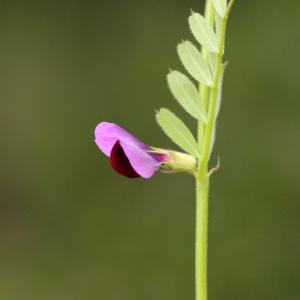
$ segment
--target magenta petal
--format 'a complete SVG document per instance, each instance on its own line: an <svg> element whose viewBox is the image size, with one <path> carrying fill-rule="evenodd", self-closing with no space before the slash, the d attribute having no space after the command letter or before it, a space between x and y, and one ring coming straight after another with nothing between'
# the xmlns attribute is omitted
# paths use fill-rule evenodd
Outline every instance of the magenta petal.
<svg viewBox="0 0 300 300"><path fill-rule="evenodd" d="M159 170L159 161L152 155L148 151L149 147L137 139L129 133L122 128L115 124L106 122L102 122L96 127L95 134L95 141L97 145L104 154L110 157L113 149L118 141L121 147L124 152L126 157L128 160L130 165L136 173L142 177L147 178L152 177L155 172ZM124 159L121 155L120 149L116 147L116 153L113 154L114 168L115 169L124 170L122 166L116 166L116 162L120 159L120 163L124 163ZM118 154L120 156L118 159Z"/></svg>
<svg viewBox="0 0 300 300"><path fill-rule="evenodd" d="M100 122L102 123L98 124L95 130L95 141L97 145L100 149L106 156L110 156L111 151L113 147L118 140L121 141L126 141L127 143L131 143L135 144L139 147L143 148L143 147L147 148L147 146L141 142L132 135L119 126L113 123L105 122Z"/></svg>
<svg viewBox="0 0 300 300"><path fill-rule="evenodd" d="M145 149L146 148L141 148L136 145L132 143L125 143L127 142L121 140L120 143L130 163L136 172L142 177L147 179L153 176L155 172L159 171L159 163L153 156L148 153L149 148Z"/></svg>

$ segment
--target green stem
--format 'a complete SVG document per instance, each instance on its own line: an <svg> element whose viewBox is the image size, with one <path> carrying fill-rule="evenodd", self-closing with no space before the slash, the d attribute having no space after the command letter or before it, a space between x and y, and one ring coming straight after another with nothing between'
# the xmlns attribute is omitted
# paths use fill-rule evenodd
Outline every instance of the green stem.
<svg viewBox="0 0 300 300"><path fill-rule="evenodd" d="M196 233L196 249L195 247L196 255L195 259L196 273L196 300L207 300L207 241L208 219L208 203L209 183L209 179L206 175L204 178L196 178Z"/></svg>
<svg viewBox="0 0 300 300"><path fill-rule="evenodd" d="M196 300L207 300L207 242L208 220L208 204L209 182L209 176L203 176L201 178L197 176L196 179L196 219L195 242L195 288ZM206 1L204 16L212 28L214 26L215 12L213 4L211 0ZM207 109L208 109L209 92L209 87L201 84L199 89L200 95ZM202 148L205 131L205 126L202 122L198 122L198 143L201 152ZM209 60L209 53L202 47L202 54L207 64Z"/></svg>
<svg viewBox="0 0 300 300"><path fill-rule="evenodd" d="M208 163L210 151L212 136L215 120L215 115L217 107L218 94L219 90L220 83L222 71L222 63L223 53L228 16L232 7L234 0L230 0L226 13L222 21L220 41L219 44L219 48L215 73L215 78L213 86L211 89L209 105L208 117L208 121L206 127L203 144L202 153L200 164L200 176L203 176L207 174Z"/></svg>
<svg viewBox="0 0 300 300"><path fill-rule="evenodd" d="M214 26L215 12L214 7L211 0L207 0L206 3L204 16L212 28ZM208 108L209 92L209 87L205 85L201 84L199 86L200 96L204 103L206 108ZM198 136L199 146L201 147L204 134L205 130L205 126L203 122L199 122L198 125ZM202 55L206 63L208 63L209 59L209 54L206 49L202 48Z"/></svg>
<svg viewBox="0 0 300 300"><path fill-rule="evenodd" d="M215 13L214 7L211 0L207 0L206 3L205 7L205 11L204 16L207 21L212 28L214 27ZM201 97L203 100L206 107L208 106L209 92L209 87L205 85L200 85L200 93ZM206 63L208 63L209 59L209 52L204 48L202 48L202 55Z"/></svg>
<svg viewBox="0 0 300 300"><path fill-rule="evenodd" d="M208 107L208 122L205 127L199 123L198 126L198 142L202 154L198 168L199 168L196 178L196 235L195 256L196 272L195 276L196 286L196 300L207 300L207 251L208 229L208 206L210 175L209 176L208 166L213 130L215 123L215 117L222 70L222 62L228 16L234 1L235 0L230 0L226 13L222 21L221 31L218 54L213 87L209 89L208 87L202 86L200 88L200 94ZM205 16L211 25L213 27L214 11L211 0L207 0L206 3ZM204 49L203 53L205 61L208 61L208 55Z"/></svg>

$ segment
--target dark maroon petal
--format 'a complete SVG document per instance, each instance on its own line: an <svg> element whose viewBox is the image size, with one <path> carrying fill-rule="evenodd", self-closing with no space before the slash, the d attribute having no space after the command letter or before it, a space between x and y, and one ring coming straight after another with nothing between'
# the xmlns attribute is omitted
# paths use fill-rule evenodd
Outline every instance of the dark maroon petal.
<svg viewBox="0 0 300 300"><path fill-rule="evenodd" d="M136 178L141 176L134 170L125 154L123 149L118 140L114 145L111 151L110 156L110 163L113 169L120 174L129 178Z"/></svg>

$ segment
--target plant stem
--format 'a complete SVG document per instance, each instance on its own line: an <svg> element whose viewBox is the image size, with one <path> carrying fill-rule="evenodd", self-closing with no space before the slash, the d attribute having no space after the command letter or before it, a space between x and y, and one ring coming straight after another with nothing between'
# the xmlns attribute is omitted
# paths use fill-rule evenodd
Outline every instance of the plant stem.
<svg viewBox="0 0 300 300"><path fill-rule="evenodd" d="M198 124L198 143L202 153L198 169L198 173L196 177L196 231L195 260L196 268L195 266L196 296L196 300L207 300L207 257L208 223L208 213L209 183L210 179L208 167L210 151L213 135L213 131L215 124L215 117L217 106L218 97L222 72L222 65L223 53L228 16L235 0L230 0L226 13L222 21L221 32L219 44L219 52L218 52L214 83L212 89L204 86L200 86L200 94L208 108L208 121L205 127L204 125ZM205 16L211 26L213 26L214 18L214 11L211 0L207 0L206 3ZM208 55L204 49L203 54L206 61L208 60Z"/></svg>
<svg viewBox="0 0 300 300"><path fill-rule="evenodd" d="M211 0L207 0L206 2L204 16L207 21L212 28L214 27L215 13L214 7ZM200 85L200 93L206 107L206 109L208 105L209 91L209 87L205 85ZM208 51L204 48L202 48L202 55L206 63L208 63L209 59L209 55Z"/></svg>
<svg viewBox="0 0 300 300"><path fill-rule="evenodd" d="M215 121L215 117L217 106L218 95L221 77L222 71L222 63L223 53L228 16L235 0L231 0L228 5L226 13L222 21L220 41L219 44L219 52L218 52L216 68L215 73L215 78L213 86L211 89L208 116L208 121L206 127L203 143L202 154L200 164L200 176L204 176L204 174L207 174L207 170L209 157L213 130Z"/></svg>
<svg viewBox="0 0 300 300"><path fill-rule="evenodd" d="M195 288L196 300L207 300L207 242L208 220L208 204L209 182L209 177L205 175L201 177L196 176L196 219L195 242ZM215 12L213 4L211 0L207 0L205 6L205 11L204 16L212 28L214 26ZM208 110L209 91L209 87L204 85L200 85L200 96ZM205 126L202 122L198 122L198 143L201 152L202 148L205 131ZM204 60L208 63L209 59L207 50L202 47L202 53Z"/></svg>
<svg viewBox="0 0 300 300"><path fill-rule="evenodd" d="M214 7L211 1L212 0L207 0L205 5L205 9L204 16L212 28L214 26L215 12ZM207 110L208 107L209 93L209 87L205 85L201 84L200 83L199 88L200 96ZM203 122L199 122L198 125L198 137L199 145L200 149L202 147L205 129L205 125ZM209 54L205 48L202 48L202 55L204 59L204 60L207 64L209 60Z"/></svg>
<svg viewBox="0 0 300 300"><path fill-rule="evenodd" d="M196 242L196 249L195 247L196 255L195 259L196 271L196 300L207 300L207 241L208 219L208 204L209 182L209 177L205 176L204 178L196 178Z"/></svg>

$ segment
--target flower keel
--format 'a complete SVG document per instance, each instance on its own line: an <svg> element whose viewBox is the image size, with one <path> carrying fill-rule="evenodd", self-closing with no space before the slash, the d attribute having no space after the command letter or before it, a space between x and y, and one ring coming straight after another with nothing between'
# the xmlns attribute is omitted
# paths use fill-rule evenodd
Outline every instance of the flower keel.
<svg viewBox="0 0 300 300"><path fill-rule="evenodd" d="M117 141L113 147L109 158L110 162L111 165L114 170L120 174L129 178L137 178L141 176L134 170L129 161L119 141Z"/></svg>

